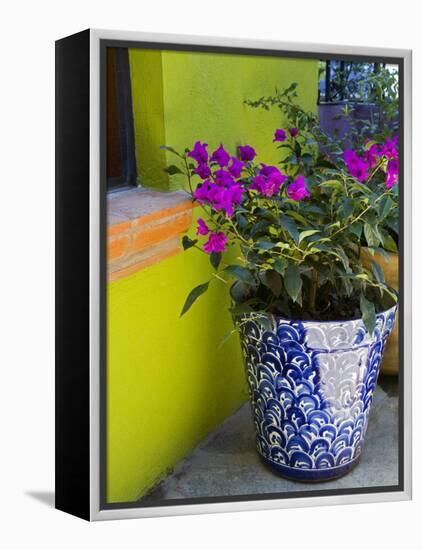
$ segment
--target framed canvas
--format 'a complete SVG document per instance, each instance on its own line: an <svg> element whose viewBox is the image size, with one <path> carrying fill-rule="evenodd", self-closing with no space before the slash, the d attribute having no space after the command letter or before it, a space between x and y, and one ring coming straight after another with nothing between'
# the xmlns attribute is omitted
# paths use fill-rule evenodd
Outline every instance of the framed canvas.
<svg viewBox="0 0 422 550"><path fill-rule="evenodd" d="M399 500L411 499L411 51L404 50L153 34L90 29L56 41L56 508L85 519L96 520Z"/></svg>

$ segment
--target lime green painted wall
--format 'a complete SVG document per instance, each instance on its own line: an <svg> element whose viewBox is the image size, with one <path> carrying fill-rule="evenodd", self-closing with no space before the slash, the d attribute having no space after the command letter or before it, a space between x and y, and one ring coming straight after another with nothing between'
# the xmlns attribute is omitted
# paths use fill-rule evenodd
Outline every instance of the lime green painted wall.
<svg viewBox="0 0 422 550"><path fill-rule="evenodd" d="M129 58L131 74L134 122L135 148L138 176L138 181L146 186L166 191L169 187L169 176L162 170L166 165L166 152L159 147L166 142L164 120L163 86L162 63L162 53L158 50L150 50L134 49L129 51Z"/></svg>
<svg viewBox="0 0 422 550"><path fill-rule="evenodd" d="M274 129L284 125L278 108L268 111L253 109L243 104L244 99L255 99L286 87L293 82L299 82L299 98L303 106L311 110L316 108L318 64L316 60L304 60L270 57L164 51L156 52L149 50L133 49L130 54L133 100L135 120L135 136L138 168L141 184L145 186L170 189L181 189L186 183L181 175L169 177L162 171L166 165L174 163L175 157L167 152L167 158L159 148L163 143L179 150L190 147L199 139L208 143L211 151L221 142L234 153L237 145L248 143L255 147L260 161L274 164L280 159L280 153L272 143Z"/></svg>
<svg viewBox="0 0 422 550"><path fill-rule="evenodd" d="M216 281L183 318L178 318L188 292L195 286L207 280L211 274L208 258L194 250L188 250L131 276L108 285L107 428L107 471L108 501L113 502L136 500L203 439L211 431L247 399L247 391L237 334L219 349L224 336L232 329L231 319L227 311L228 304L227 289Z"/></svg>

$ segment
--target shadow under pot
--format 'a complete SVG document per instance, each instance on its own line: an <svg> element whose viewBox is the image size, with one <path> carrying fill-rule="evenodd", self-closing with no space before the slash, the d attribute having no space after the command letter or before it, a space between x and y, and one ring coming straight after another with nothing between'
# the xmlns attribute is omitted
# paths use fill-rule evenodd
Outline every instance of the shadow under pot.
<svg viewBox="0 0 422 550"><path fill-rule="evenodd" d="M241 314L233 319L239 328L256 432L257 450L264 462L283 477L305 482L327 481L347 474L358 462L363 448L373 395L386 342L393 329L397 306L395 305L376 316L376 328L371 336L361 319L331 322L289 320L269 314Z"/></svg>

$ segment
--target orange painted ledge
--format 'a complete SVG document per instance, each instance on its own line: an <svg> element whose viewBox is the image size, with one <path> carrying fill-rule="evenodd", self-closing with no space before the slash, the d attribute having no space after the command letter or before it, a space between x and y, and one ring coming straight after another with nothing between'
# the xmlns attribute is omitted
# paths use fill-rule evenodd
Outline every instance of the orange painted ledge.
<svg viewBox="0 0 422 550"><path fill-rule="evenodd" d="M108 224L107 255L108 277L109 281L114 281L127 276L156 263L181 251L181 244L180 235L186 232L191 226L193 204L188 194L183 191L167 193L138 188L108 194Z"/></svg>

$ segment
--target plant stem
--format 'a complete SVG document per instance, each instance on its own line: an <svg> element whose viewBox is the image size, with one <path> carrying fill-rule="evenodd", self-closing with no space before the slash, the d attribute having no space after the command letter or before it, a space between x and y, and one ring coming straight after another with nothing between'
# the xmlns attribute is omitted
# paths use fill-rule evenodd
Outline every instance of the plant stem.
<svg viewBox="0 0 422 550"><path fill-rule="evenodd" d="M186 155L183 157L185 164L186 170L186 174L188 178L188 182L189 188L192 196L193 198L193 190L192 186L191 179L190 171Z"/></svg>
<svg viewBox="0 0 422 550"><path fill-rule="evenodd" d="M346 229L351 225L357 221L368 211L372 208L374 208L374 205L383 197L389 194L385 192L384 193L375 199L373 203L367 206L360 214L350 221L350 223L343 226L333 233L331 234L331 238Z"/></svg>
<svg viewBox="0 0 422 550"><path fill-rule="evenodd" d="M311 280L311 284L309 296L309 308L311 312L311 313L315 313L316 309L316 295L317 291L318 275L317 271L313 268L312 267Z"/></svg>

